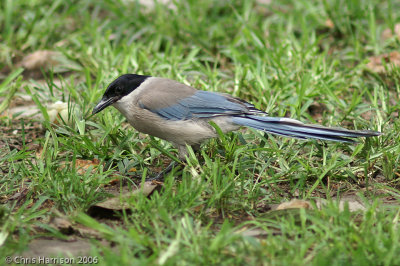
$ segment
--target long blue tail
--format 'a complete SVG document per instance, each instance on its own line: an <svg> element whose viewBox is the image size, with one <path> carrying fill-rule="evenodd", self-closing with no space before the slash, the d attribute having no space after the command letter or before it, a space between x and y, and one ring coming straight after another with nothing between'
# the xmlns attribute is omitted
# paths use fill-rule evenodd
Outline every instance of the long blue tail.
<svg viewBox="0 0 400 266"><path fill-rule="evenodd" d="M309 138L342 142L354 143L354 140L348 138L369 137L382 135L381 133L376 131L362 130L364 131L349 130L341 128L330 128L317 125L308 125L296 120L288 118L271 117L265 116L247 115L244 117L233 117L233 122L238 125L245 126L279 135L303 139Z"/></svg>

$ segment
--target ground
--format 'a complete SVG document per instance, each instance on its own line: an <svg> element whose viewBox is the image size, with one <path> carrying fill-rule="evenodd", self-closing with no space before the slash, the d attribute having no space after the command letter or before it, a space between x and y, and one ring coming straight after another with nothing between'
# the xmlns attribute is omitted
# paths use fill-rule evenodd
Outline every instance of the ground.
<svg viewBox="0 0 400 266"><path fill-rule="evenodd" d="M399 227L400 205L400 98L400 2L375 0L360 1L159 1L47 1L14 0L0 2L0 205L0 259L8 263L38 263L40 258L51 264L82 263L109 265L153 264L284 265L324 264L343 265L400 265L400 231ZM297 140L245 129L210 140L172 171L163 182L144 182L176 159L176 151L169 143L136 132L114 108L108 108L94 117L90 113L110 82L122 73L135 73L171 78L203 90L223 92L242 98L271 115L295 118L304 122L352 129L381 131L383 136L360 140L355 144Z"/></svg>

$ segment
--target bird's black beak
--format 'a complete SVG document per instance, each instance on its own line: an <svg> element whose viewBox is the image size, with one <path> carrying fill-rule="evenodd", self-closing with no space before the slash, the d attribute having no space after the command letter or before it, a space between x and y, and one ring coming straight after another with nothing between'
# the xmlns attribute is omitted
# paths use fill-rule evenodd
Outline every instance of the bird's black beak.
<svg viewBox="0 0 400 266"><path fill-rule="evenodd" d="M111 105L115 102L118 101L118 97L111 97L109 98L103 97L99 103L95 106L92 112L92 116L93 115L101 111L107 107Z"/></svg>

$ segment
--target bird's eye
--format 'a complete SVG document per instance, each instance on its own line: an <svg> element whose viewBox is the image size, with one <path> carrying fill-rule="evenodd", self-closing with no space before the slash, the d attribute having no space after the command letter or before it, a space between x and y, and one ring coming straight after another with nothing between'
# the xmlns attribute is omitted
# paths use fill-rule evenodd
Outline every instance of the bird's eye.
<svg viewBox="0 0 400 266"><path fill-rule="evenodd" d="M122 92L122 88L119 86L118 85L115 89L115 91L117 94L121 94Z"/></svg>

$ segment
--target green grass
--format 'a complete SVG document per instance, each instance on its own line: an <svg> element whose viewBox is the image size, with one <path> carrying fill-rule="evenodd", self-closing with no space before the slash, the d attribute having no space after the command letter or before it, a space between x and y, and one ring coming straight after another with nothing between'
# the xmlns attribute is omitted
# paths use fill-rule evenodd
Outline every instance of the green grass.
<svg viewBox="0 0 400 266"><path fill-rule="evenodd" d="M176 1L174 10L159 4L147 11L135 1L46 1L8 0L0 3L0 97L5 97L18 86L17 95L29 94L47 119L46 105L60 100L69 103L71 122L53 125L46 119L42 122L43 132L32 140L29 128L34 121L0 117L0 168L0 258L24 251L31 240L38 237L69 238L48 225L53 216L65 215L74 222L97 230L113 247L103 244L97 239L91 239L91 255L98 256L100 265L132 264L203 265L217 264L226 265L254 264L291 265L393 265L400 264L399 220L400 182L400 96L399 67L386 63L386 74L378 74L366 68L369 57L400 50L400 39L393 37L384 41L380 36L385 29L393 29L400 20L400 4L395 1L362 0L276 1L264 6L252 1ZM379 130L385 134L380 137L362 140L356 145L287 139L251 130L229 133L204 144L199 154L192 154L186 164L177 168L166 178L163 188L149 197L139 194L129 202L131 210L121 213L119 223L113 223L85 215L89 207L106 197L104 186L116 178L130 185L151 175L174 157L175 151L169 143L142 135L127 125L125 119L112 107L93 117L91 111L109 83L122 73L137 73L171 78L203 90L225 92L244 99L272 115L292 117L306 122L357 129ZM41 78L30 78L29 71L21 72L19 63L24 56L39 49L62 52L65 71L42 70ZM326 198L327 204L321 209L277 213L265 211L265 206L286 201L295 198L311 200ZM348 207L341 209L335 197L358 192L367 209L351 213ZM81 173L75 161L99 159L99 166ZM243 235L243 228L261 228L266 232L258 237ZM10 138L14 129L20 146L16 149ZM315 115L312 111L318 103L323 105ZM19 201L13 198L17 192L24 192ZM31 148L31 141L40 147L40 152ZM328 18L334 27L325 26Z"/></svg>

